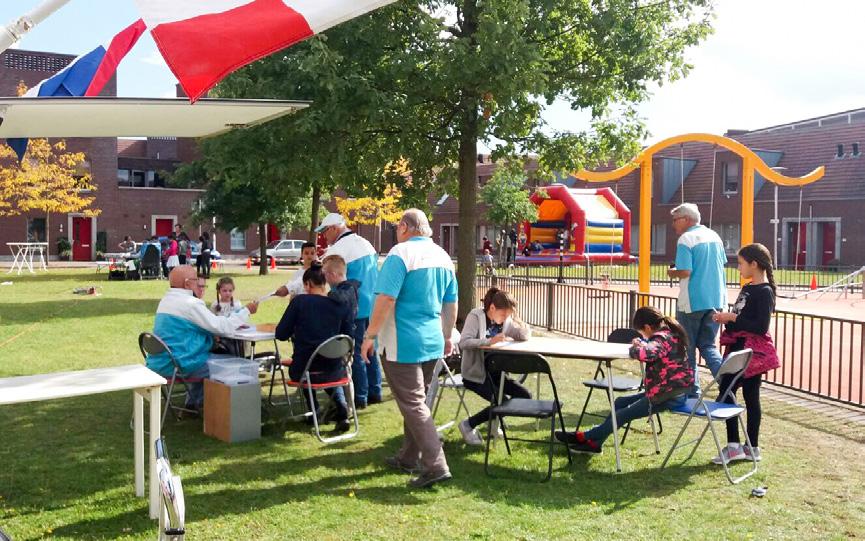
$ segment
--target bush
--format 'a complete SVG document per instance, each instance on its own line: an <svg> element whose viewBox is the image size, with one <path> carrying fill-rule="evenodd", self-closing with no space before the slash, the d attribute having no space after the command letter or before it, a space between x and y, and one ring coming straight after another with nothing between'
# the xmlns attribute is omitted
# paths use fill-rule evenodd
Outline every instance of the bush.
<svg viewBox="0 0 865 541"><path fill-rule="evenodd" d="M58 255L61 260L69 260L71 256L71 251L72 247L70 242L67 237L59 237L57 241L57 245Z"/></svg>

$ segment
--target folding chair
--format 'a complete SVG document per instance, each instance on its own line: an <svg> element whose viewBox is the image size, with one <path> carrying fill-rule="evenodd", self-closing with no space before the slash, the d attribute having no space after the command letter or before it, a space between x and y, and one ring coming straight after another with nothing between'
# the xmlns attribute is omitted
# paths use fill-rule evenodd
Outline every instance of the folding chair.
<svg viewBox="0 0 865 541"><path fill-rule="evenodd" d="M490 443L495 432L494 419L500 421L502 434L508 455L511 454L504 418L508 416L541 419L550 418L548 469L544 482L551 478L553 452L554 446L558 443L555 438L555 420L557 415L563 431L564 423L556 388L549 365L543 355L528 353L497 353L489 353L485 359L487 378L498 391L491 402L486 443L484 464L485 472L489 475L489 459ZM505 373L518 374L546 374L553 392L553 400L545 400L514 398L503 401L504 381ZM501 372L500 382L493 381L491 373ZM537 440L510 438L514 440L541 443L547 443L543 440ZM572 457L567 453L569 465Z"/></svg>
<svg viewBox="0 0 865 541"><path fill-rule="evenodd" d="M159 541L182 541L185 537L185 501L183 489L180 477L173 474L164 444L164 440L160 438L155 443L156 466L161 495L161 507L159 515Z"/></svg>
<svg viewBox="0 0 865 541"><path fill-rule="evenodd" d="M608 389L608 384L603 368L603 361L597 363L596 371L591 379L582 381L583 385L589 388L589 392L585 401L579 418L577 422L577 428L581 427L583 419L587 416L601 418L606 416L586 411L593 392L596 389L606 393ZM612 376L613 393L636 392L643 390L643 380L624 376ZM608 335L607 342L613 343L628 344L632 342L634 338L639 338L640 334L636 330L628 328L617 328ZM658 437L663 431L660 415L656 413L654 418L650 416L648 421L652 432L655 445L656 453L660 455L660 449ZM630 421L625 427L620 444L624 445L630 429ZM610 411L614 410L614 404L610 402ZM654 422L657 418L658 427L656 431ZM645 371L641 362L641 372Z"/></svg>
<svg viewBox="0 0 865 541"><path fill-rule="evenodd" d="M271 378L268 395L268 403L272 406L279 406L288 405L289 409L290 415L294 415L292 404L288 389L287 380L285 376L285 372L283 367L289 367L292 363L291 357L281 358L276 351L270 363ZM285 401L275 402L273 399L273 392L277 373L279 373L281 380L280 382L282 386L285 398Z"/></svg>
<svg viewBox="0 0 865 541"><path fill-rule="evenodd" d="M745 433L746 442L750 448L751 444L742 416L745 411L744 407L723 402L727 397L734 396L733 390L737 381L742 377L751 360L753 352L750 348L728 354L717 374L709 384L702 390L702 394L697 398L688 399L683 405L669 411L688 417L669 452L662 464L662 469L666 466L674 451L678 448L693 444L693 449L685 460L689 460L695 453L707 431L711 431L719 455L721 455L723 446L721 444L714 426L715 421L726 421L734 417L738 419L741 430ZM726 393L717 402L703 399L715 385L720 383L721 377L727 374L735 374L732 383ZM684 443L679 443L690 422L695 417L705 418L707 422L699 437ZM757 472L757 464L756 457L751 456L752 470L737 478L733 478L728 465L723 462L723 467L726 475L731 484L737 484Z"/></svg>
<svg viewBox="0 0 865 541"><path fill-rule="evenodd" d="M161 278L161 263L159 250L156 245L151 244L147 246L140 260L140 272L141 278L153 278L157 279Z"/></svg>
<svg viewBox="0 0 865 541"><path fill-rule="evenodd" d="M459 369L461 362L461 356L457 354L438 360L434 368L431 387L430 391L427 396L428 404L432 412L433 419L435 419L444 391L448 389L454 390L460 402L452 419L436 427L438 432L444 432L451 428L459 419L460 413L463 409L468 417L471 414L465 402L465 396L466 390Z"/></svg>
<svg viewBox="0 0 865 541"><path fill-rule="evenodd" d="M286 383L287 386L307 390L310 404L315 404L314 395L315 391L331 388L342 387L346 388L348 409L354 423L354 431L326 438L322 437L316 408L311 407L311 413L307 414L312 416L316 437L323 443L330 443L355 437L359 432L359 423L356 408L353 407L354 401L354 392L351 368L353 358L354 342L352 338L347 335L336 335L321 343L308 359L300 380L296 381L290 380ZM310 367L313 360L318 356L329 358L340 358L347 376L335 381L323 383L310 383Z"/></svg>
<svg viewBox="0 0 865 541"><path fill-rule="evenodd" d="M139 336L139 347L146 364L147 355L167 354L173 366L173 371L170 376L162 375L169 378L167 386L162 386L162 393L165 400L165 404L160 427L164 426L165 419L169 410L171 410L176 419L180 420L180 412L199 413L191 409L173 404L172 400L178 396L185 396L187 383L201 383L203 378L187 378L182 374L180 365L168 346L157 336L147 332L142 332ZM179 384L183 386L182 392L175 392L174 387Z"/></svg>

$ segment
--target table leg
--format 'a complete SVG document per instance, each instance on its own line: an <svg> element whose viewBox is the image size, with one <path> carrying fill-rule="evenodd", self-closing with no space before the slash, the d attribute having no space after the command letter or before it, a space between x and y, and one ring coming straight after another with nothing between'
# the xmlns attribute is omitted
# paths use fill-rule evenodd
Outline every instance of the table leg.
<svg viewBox="0 0 865 541"><path fill-rule="evenodd" d="M134 433L134 479L135 495L143 498L145 493L144 488L144 437L143 414L143 397L140 390L133 391L133 411Z"/></svg>
<svg viewBox="0 0 865 541"><path fill-rule="evenodd" d="M42 267L42 270L47 271L48 269L46 261L46 257L45 250L47 249L41 246L39 248L40 259Z"/></svg>
<svg viewBox="0 0 865 541"><path fill-rule="evenodd" d="M613 390L613 381L612 362L608 360L605 362L607 370L607 390L608 398L611 410L611 415L614 445L616 461L616 470L619 474L622 471L618 432L617 417L616 419Z"/></svg>
<svg viewBox="0 0 865 541"><path fill-rule="evenodd" d="M33 267L33 250L31 246L26 249L26 254L24 259L27 264L29 270L31 274L35 274Z"/></svg>
<svg viewBox="0 0 865 541"><path fill-rule="evenodd" d="M149 511L151 519L157 519L159 511L159 481L157 477L156 466L156 454L155 443L161 438L161 400L160 389L158 386L150 388L150 438L148 438L150 463L149 473L150 479Z"/></svg>

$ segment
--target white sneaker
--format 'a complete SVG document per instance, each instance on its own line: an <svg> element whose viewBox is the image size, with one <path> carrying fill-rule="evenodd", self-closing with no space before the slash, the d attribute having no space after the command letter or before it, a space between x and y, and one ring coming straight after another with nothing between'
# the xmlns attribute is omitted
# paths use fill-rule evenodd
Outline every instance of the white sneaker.
<svg viewBox="0 0 865 541"><path fill-rule="evenodd" d="M465 443L469 445L479 446L483 445L483 441L478 433L476 429L471 428L467 420L464 420L459 423L459 429Z"/></svg>
<svg viewBox="0 0 865 541"><path fill-rule="evenodd" d="M746 460L750 459L745 454L744 450L740 444L729 444L723 448L720 455L713 458L711 462L718 465L727 464L734 461Z"/></svg>
<svg viewBox="0 0 865 541"><path fill-rule="evenodd" d="M744 444L743 449L744 453L747 460L752 460L752 454L754 459L757 463L761 461L761 453L759 447L750 447Z"/></svg>

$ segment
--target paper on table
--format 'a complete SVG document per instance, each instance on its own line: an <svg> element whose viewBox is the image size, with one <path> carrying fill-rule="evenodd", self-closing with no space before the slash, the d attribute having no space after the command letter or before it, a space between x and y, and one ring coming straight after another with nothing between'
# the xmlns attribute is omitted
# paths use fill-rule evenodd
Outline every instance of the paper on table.
<svg viewBox="0 0 865 541"><path fill-rule="evenodd" d="M272 292L258 298L255 302L260 303L271 299L275 297L275 292Z"/></svg>

